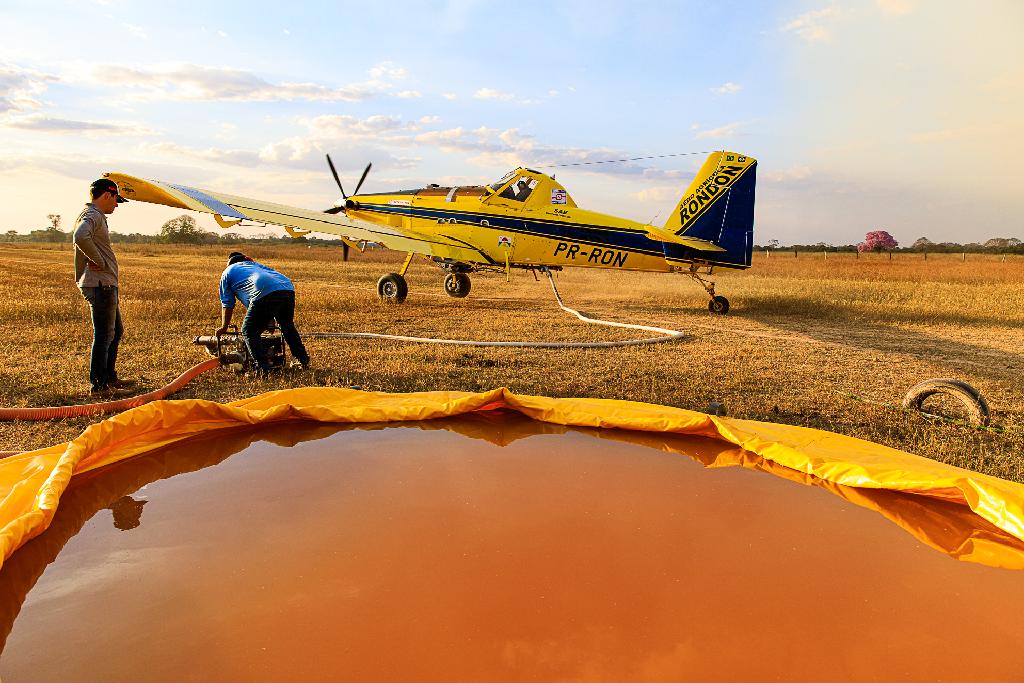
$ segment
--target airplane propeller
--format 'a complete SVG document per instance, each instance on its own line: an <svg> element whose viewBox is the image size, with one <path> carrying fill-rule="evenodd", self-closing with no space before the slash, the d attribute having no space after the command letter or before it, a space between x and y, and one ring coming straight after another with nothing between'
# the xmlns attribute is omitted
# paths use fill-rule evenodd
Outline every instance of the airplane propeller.
<svg viewBox="0 0 1024 683"><path fill-rule="evenodd" d="M334 206L324 211L328 214L335 214L344 211L348 199L341 182L338 174L329 154L325 155L331 172L345 202L340 206ZM372 163L368 163L361 176L356 186L353 196L358 194L372 166ZM347 261L349 254L349 245L343 242L343 261Z"/></svg>
<svg viewBox="0 0 1024 683"><path fill-rule="evenodd" d="M332 174L338 186L344 200L347 200L349 196L345 192L338 174L329 154L327 154L326 159ZM372 166L372 163L368 163L361 176L356 186L353 196L358 194ZM324 213L335 214L343 210L345 206L335 206L325 211Z"/></svg>

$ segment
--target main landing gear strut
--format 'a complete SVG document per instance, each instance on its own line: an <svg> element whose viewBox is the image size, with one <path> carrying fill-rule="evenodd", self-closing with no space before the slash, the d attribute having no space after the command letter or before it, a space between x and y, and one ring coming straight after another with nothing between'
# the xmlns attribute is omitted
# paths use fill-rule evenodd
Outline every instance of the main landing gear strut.
<svg viewBox="0 0 1024 683"><path fill-rule="evenodd" d="M408 270L414 254L410 252L398 273L389 273L380 278L377 284L377 290L381 300L387 303L403 303L408 293L408 286L404 276ZM471 281L464 265L449 263L438 263L447 273L444 279L444 292L454 298L465 298L471 291Z"/></svg>
<svg viewBox="0 0 1024 683"><path fill-rule="evenodd" d="M697 264L692 264L686 274L705 288L710 298L708 305L709 311L714 314L724 315L728 313L729 309L729 300L723 296L716 295L714 282L700 277ZM711 274L711 270L709 266L707 274Z"/></svg>

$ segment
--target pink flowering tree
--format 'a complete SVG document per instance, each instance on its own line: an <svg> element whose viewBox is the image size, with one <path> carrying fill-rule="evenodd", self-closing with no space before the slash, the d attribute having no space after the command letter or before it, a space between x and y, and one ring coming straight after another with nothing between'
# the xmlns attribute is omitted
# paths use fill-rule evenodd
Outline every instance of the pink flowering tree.
<svg viewBox="0 0 1024 683"><path fill-rule="evenodd" d="M858 251L862 253L872 251L878 253L891 250L897 247L898 243L895 238L885 230L876 230L867 233L863 242L857 245Z"/></svg>

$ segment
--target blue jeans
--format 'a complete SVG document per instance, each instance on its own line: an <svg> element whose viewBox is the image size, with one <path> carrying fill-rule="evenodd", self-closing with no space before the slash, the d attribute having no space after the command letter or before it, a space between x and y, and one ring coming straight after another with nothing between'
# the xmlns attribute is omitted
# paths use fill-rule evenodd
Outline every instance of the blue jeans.
<svg viewBox="0 0 1024 683"><path fill-rule="evenodd" d="M241 331L250 354L262 372L269 372L271 368L268 363L261 339L261 335L271 321L275 319L288 346L295 358L305 365L309 362L309 357L294 323L294 313L295 301L294 290L278 290L268 293L250 303L241 327Z"/></svg>
<svg viewBox="0 0 1024 683"><path fill-rule="evenodd" d="M123 333L123 328L118 303L118 286L106 285L102 286L81 288L83 295L90 304L94 333L90 361L90 381L94 389L98 389L118 380L115 368L119 342Z"/></svg>

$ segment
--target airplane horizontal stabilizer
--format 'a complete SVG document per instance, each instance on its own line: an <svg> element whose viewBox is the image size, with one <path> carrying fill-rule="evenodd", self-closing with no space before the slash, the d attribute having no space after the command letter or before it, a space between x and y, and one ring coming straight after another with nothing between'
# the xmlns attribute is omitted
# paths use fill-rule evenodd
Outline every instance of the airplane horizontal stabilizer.
<svg viewBox="0 0 1024 683"><path fill-rule="evenodd" d="M710 241L681 235L677 235L655 226L648 226L649 230L647 237L653 241L668 242L683 245L699 251L718 252L727 251L723 248Z"/></svg>

